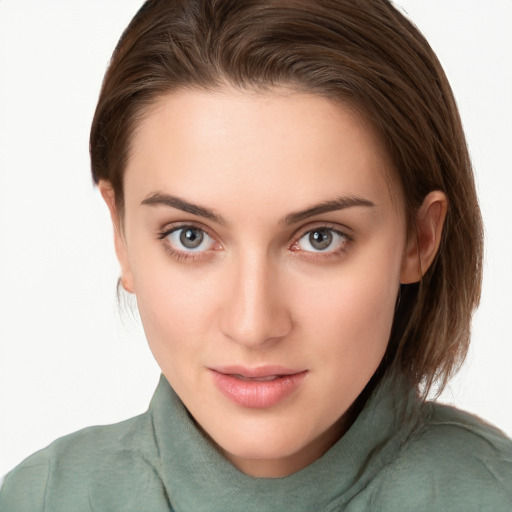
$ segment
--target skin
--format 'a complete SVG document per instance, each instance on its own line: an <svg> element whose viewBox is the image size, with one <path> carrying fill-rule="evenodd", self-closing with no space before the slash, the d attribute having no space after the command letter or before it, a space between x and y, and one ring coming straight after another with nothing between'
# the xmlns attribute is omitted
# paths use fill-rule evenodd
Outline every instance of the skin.
<svg viewBox="0 0 512 512"><path fill-rule="evenodd" d="M351 425L349 410L380 363L387 346L400 282L416 282L428 267L437 251L446 209L446 199L440 191L429 194L418 214L417 236L408 237L399 187L391 194L388 177L395 184L391 167L376 138L352 110L323 98L282 88L260 93L226 89L214 92L191 90L175 92L159 100L136 130L125 176L125 212L122 220L118 217L111 184L101 181L100 189L110 209L115 228L115 239L124 288L135 294L148 343L162 371L197 422L235 466L249 475L264 477L286 476L306 467L329 449ZM307 373L295 391L274 406L262 408L242 407L220 393L209 369L239 364L250 369L275 364ZM340 198L361 198L365 203L309 216L292 214ZM158 203L155 194L168 194L212 211L215 218ZM208 234L197 252L189 251L180 241L182 225L191 226ZM317 230L333 242L319 251L308 235Z"/></svg>

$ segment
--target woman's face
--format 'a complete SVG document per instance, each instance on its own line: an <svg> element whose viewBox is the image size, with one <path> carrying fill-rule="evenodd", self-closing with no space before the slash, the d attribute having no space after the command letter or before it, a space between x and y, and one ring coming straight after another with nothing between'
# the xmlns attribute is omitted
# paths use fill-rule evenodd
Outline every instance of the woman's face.
<svg viewBox="0 0 512 512"><path fill-rule="evenodd" d="M295 472L318 458L339 439L348 426L347 411L364 388L381 361L388 342L406 250L406 225L400 196L389 191L394 184L386 157L372 134L350 108L337 105L324 98L279 88L261 94L227 89L221 92L181 91L162 98L137 129L125 175L125 210L123 234L116 237L125 287L134 291L150 347L164 374L197 422L239 470L255 476L281 476Z"/></svg>

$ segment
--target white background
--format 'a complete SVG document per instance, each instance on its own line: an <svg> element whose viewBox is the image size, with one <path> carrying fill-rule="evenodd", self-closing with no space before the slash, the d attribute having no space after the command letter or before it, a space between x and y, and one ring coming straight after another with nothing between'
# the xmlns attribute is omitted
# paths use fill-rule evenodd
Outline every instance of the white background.
<svg viewBox="0 0 512 512"><path fill-rule="evenodd" d="M88 133L102 77L115 44L122 31L140 5L142 0L0 0L0 475L55 438L88 425L114 422L145 411L160 373L146 345L139 323L129 313L119 314L115 293L118 270L114 255L107 209L89 180ZM443 62L459 103L476 171L487 236L485 282L481 308L475 318L472 350L463 370L441 398L478 414L512 434L511 375L512 340L509 323L512 315L512 186L510 149L512 145L512 0L402 0L398 2L425 34Z"/></svg>

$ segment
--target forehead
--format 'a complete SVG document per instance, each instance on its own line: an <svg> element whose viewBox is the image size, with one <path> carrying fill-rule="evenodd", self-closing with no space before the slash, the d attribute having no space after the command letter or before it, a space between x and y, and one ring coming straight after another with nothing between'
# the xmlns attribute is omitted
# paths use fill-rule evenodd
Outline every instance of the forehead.
<svg viewBox="0 0 512 512"><path fill-rule="evenodd" d="M183 196L208 204L212 201L228 202L240 197L262 206L277 201L289 205L291 210L315 200L328 200L343 194L371 196L379 202L391 200L390 185L390 166L381 145L373 132L352 107L336 103L322 96L297 92L286 88L278 88L260 92L226 89L218 91L184 90L173 92L159 99L147 113L134 134L125 177L125 191L136 191L138 201L146 194L161 191Z"/></svg>

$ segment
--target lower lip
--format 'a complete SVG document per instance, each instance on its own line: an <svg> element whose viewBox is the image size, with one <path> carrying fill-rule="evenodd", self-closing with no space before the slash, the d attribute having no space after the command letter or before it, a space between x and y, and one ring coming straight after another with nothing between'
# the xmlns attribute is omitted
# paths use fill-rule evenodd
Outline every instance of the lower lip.
<svg viewBox="0 0 512 512"><path fill-rule="evenodd" d="M299 387L306 375L307 371L300 372L295 374L281 376L273 380L268 381L248 380L240 379L233 375L221 373L211 370L216 385L223 395L238 405L247 408L262 409L271 407L276 405L295 392Z"/></svg>

